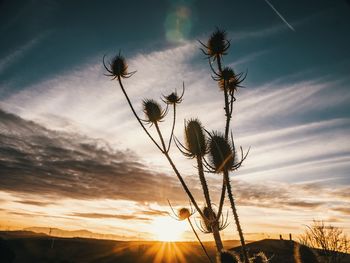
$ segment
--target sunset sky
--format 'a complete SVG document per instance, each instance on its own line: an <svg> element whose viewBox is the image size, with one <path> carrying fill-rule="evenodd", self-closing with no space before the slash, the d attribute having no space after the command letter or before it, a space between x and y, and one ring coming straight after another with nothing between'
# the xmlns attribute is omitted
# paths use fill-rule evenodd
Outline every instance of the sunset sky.
<svg viewBox="0 0 350 263"><path fill-rule="evenodd" d="M178 108L178 120L175 133L181 142L183 138L183 119L198 117L208 130L224 130L223 97L212 77L198 40L205 42L217 26L226 30L231 43L229 54L224 57L224 63L234 68L236 72L248 71L244 89L239 89L234 107L232 128L236 144L251 151L244 164L231 178L243 230L248 240L291 233L298 234L314 219L340 226L350 235L350 73L350 1L342 0L226 0L165 0L141 1L1 0L0 8L0 229L20 229L28 227L54 227L67 230L85 229L97 233L113 234L122 239L161 239L159 228L179 229L180 236L173 238L184 240L195 239L188 226L171 218L167 198L176 207L188 206L188 199L164 157L149 140L133 116L117 83L104 75L102 60L104 54L108 61L121 50L127 60L130 71L138 71L123 83L142 118L142 99L149 98L160 100L161 95L186 87L184 99ZM186 159L172 146L171 155L202 206L204 201L193 160ZM218 175L207 175L214 203L218 203L222 178ZM239 239L231 217L231 223L223 233L223 239ZM160 125L166 135L171 131L171 115ZM203 239L212 240L212 236L202 235Z"/></svg>

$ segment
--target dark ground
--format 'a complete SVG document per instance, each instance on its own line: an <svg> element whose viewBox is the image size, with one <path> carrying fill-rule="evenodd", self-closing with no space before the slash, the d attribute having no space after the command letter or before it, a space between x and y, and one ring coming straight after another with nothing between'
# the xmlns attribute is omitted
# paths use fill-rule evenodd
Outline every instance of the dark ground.
<svg viewBox="0 0 350 263"><path fill-rule="evenodd" d="M123 241L104 240L81 238L54 238L44 235L20 231L22 232L0 232L0 262L5 263L9 262L14 263L69 263L74 262L118 263L140 262L165 263L199 263L208 261L197 242L183 242L169 243L165 242ZM271 263L294 263L294 242L279 240L266 240L254 242L247 245L250 255L262 251L271 259ZM215 260L215 248L213 242L206 242L205 244L214 262ZM239 251L239 241L226 241L224 247L237 247L232 250ZM350 263L350 255L348 255L342 263Z"/></svg>

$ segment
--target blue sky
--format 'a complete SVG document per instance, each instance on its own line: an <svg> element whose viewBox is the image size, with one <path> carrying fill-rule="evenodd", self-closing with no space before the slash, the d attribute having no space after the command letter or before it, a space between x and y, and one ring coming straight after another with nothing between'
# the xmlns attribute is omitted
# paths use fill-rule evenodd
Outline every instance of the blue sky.
<svg viewBox="0 0 350 263"><path fill-rule="evenodd" d="M231 41L230 51L223 62L238 71L248 71L244 89L239 90L235 107L232 127L237 143L252 150L243 167L232 177L235 183L239 211L247 233L277 233L286 225L290 226L289 231L298 233L313 219L322 219L349 230L350 150L350 94L349 89L350 47L350 3L344 0L278 1L253 0L249 1L86 1L47 1L0 1L0 92L1 126L0 177L3 208L0 212L0 221L12 221L3 224L26 226L20 219L35 216L35 225L45 226L55 221L58 227L85 228L99 232L130 233L129 239L137 235L129 229L126 221L132 218L146 238L150 238L149 229L153 215L164 216L163 211L167 211L166 199L170 198L177 205L184 205L186 199L166 162L147 139L132 116L116 83L103 76L102 58L105 53L111 59L120 49L127 59L130 69L138 72L125 85L137 109L141 111L141 100L147 97L158 99L161 95L180 88L184 80L186 87L185 98L179 109L178 120L199 117L208 129L223 129L223 113L220 93L210 77L210 69L200 50L198 40L205 41L216 26L226 30ZM196 185L192 163L173 149L173 155L189 181ZM209 175L208 179L216 196L220 185L220 179ZM178 121L176 133L182 139L182 121ZM169 131L170 123L165 121L162 129ZM236 238L232 231L227 231L227 238ZM282 20L268 2L283 16ZM123 185L129 185L128 191L122 191ZM100 183L100 178L113 184ZM100 213L91 213L98 207ZM86 163L90 169L82 169ZM131 177L130 171L137 171Z"/></svg>

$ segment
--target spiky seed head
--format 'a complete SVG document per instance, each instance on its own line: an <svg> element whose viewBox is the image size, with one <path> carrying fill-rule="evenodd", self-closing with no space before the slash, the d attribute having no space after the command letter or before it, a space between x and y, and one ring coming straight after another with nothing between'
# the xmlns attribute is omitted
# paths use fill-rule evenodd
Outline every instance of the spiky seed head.
<svg viewBox="0 0 350 263"><path fill-rule="evenodd" d="M193 158L194 157L204 156L207 152L207 143L206 139L201 122L197 119L193 119L189 121L188 121L185 127L185 140L187 148L189 152L189 156Z"/></svg>
<svg viewBox="0 0 350 263"><path fill-rule="evenodd" d="M223 171L224 170L230 170L230 168L234 166L235 158L235 153L233 148L230 144L224 137L222 134L218 133L214 133L210 136L209 145L209 152L211 165L214 167L216 172L219 173Z"/></svg>
<svg viewBox="0 0 350 263"><path fill-rule="evenodd" d="M111 66L111 70L113 74L113 75L123 77L129 73L127 71L128 67L126 63L125 58L119 54L120 55L115 56L112 61Z"/></svg>
<svg viewBox="0 0 350 263"><path fill-rule="evenodd" d="M107 76L114 77L111 79L120 78L129 78L137 71L129 72L128 71L128 67L126 62L123 56L122 57L119 51L119 54L114 57L111 62L107 65L106 66L105 59L105 55L103 58L103 63L104 67L108 73L109 74L104 74Z"/></svg>
<svg viewBox="0 0 350 263"><path fill-rule="evenodd" d="M238 256L233 252L225 250L220 251L218 254L217 262L224 263L241 263L241 262Z"/></svg>
<svg viewBox="0 0 350 263"><path fill-rule="evenodd" d="M217 30L213 32L209 39L207 43L207 52L210 57L215 56L220 56L224 55L227 49L228 49L229 43L226 37L227 34L226 33L224 30L216 29Z"/></svg>
<svg viewBox="0 0 350 263"><path fill-rule="evenodd" d="M211 216L210 209L208 207L204 207L203 209L203 213L206 218L211 218ZM216 214L213 210L212 214L213 212L213 217L216 218Z"/></svg>
<svg viewBox="0 0 350 263"><path fill-rule="evenodd" d="M236 76L235 75L235 74L232 68L228 67L225 67L222 71L221 75L221 79L224 80L228 81Z"/></svg>
<svg viewBox="0 0 350 263"><path fill-rule="evenodd" d="M208 207L204 207L203 210L203 214L207 219L212 220L216 219L216 214L213 210L212 214L210 210ZM205 220L203 220L203 226L206 233L211 233L213 232L211 223Z"/></svg>
<svg viewBox="0 0 350 263"><path fill-rule="evenodd" d="M257 254L253 256L255 257L252 259L252 263L268 263L269 260L268 259L265 254L262 251Z"/></svg>
<svg viewBox="0 0 350 263"><path fill-rule="evenodd" d="M164 116L163 117L161 106L155 101L151 99L145 99L147 100L143 100L143 110L146 115L147 119L147 121L151 123L155 123L161 120Z"/></svg>
<svg viewBox="0 0 350 263"><path fill-rule="evenodd" d="M165 103L170 104L172 105L181 103L182 99L182 98L178 96L176 92L172 92L170 95L166 96L164 96L165 102Z"/></svg>
<svg viewBox="0 0 350 263"><path fill-rule="evenodd" d="M183 220L188 219L191 215L191 213L189 209L185 208L182 208L178 210L178 216L179 220Z"/></svg>

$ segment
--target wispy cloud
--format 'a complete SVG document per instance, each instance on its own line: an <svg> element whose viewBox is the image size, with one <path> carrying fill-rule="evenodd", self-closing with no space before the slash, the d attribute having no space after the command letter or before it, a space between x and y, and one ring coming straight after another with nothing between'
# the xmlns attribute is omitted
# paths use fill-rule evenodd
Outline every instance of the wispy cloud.
<svg viewBox="0 0 350 263"><path fill-rule="evenodd" d="M38 36L34 38L33 38L29 41L21 46L15 48L11 53L4 57L0 59L0 75L8 68L10 67L20 59L27 53L32 49L38 45L41 41L49 35L49 32L45 32Z"/></svg>
<svg viewBox="0 0 350 263"><path fill-rule="evenodd" d="M147 221L151 221L152 219L150 218L137 216L135 215L121 215L113 214L95 213L74 213L70 215L76 217L92 218L99 219L104 219L108 218L112 219L129 220L136 220Z"/></svg>

